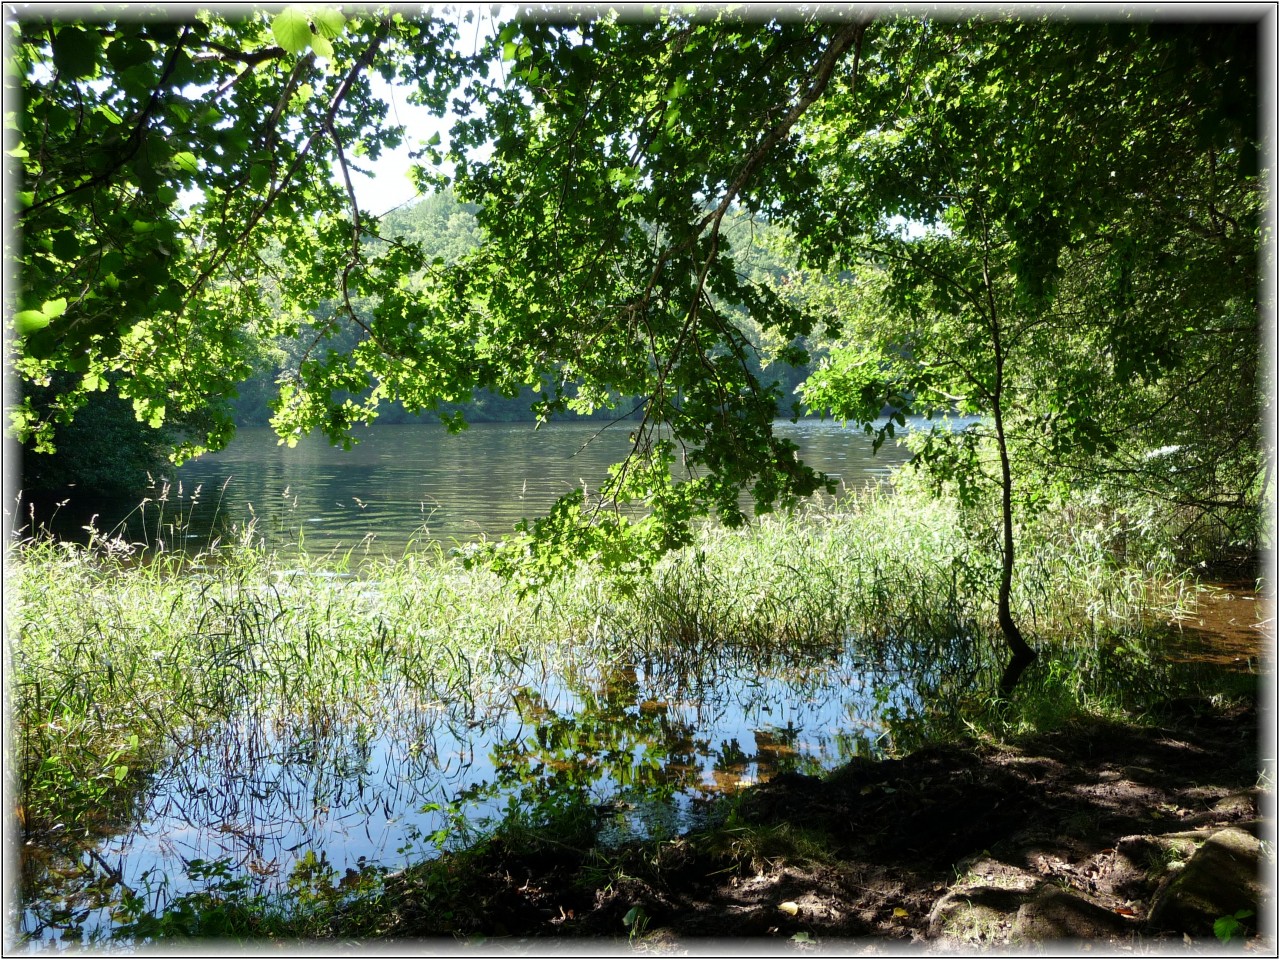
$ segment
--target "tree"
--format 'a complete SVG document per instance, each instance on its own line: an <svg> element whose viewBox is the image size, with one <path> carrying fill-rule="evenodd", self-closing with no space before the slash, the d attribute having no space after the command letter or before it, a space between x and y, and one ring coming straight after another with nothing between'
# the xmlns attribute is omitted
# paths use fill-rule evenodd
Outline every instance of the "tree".
<svg viewBox="0 0 1280 960"><path fill-rule="evenodd" d="M347 19L335 10L289 8L273 17L258 12L239 20L204 11L177 22L158 8L138 8L104 20L67 20L34 11L5 22L10 44L5 97L23 108L5 115L17 171L16 223L20 244L12 257L23 282L11 306L21 347L14 367L28 382L43 383L55 369L76 374L76 384L61 395L51 417L65 422L116 371L139 416L156 426L171 415L205 408L208 398L228 397L251 370L248 328L257 323L262 335L288 334L320 302L342 303L364 261L359 242L371 228L355 205L346 176L358 163L401 141L403 130L386 122L387 104L371 94L371 78L411 74L431 106L443 112L445 93L457 84L448 62L453 23L388 13ZM39 449L49 448L52 422L23 402L10 416L19 435L32 434ZM188 452L223 445L231 434L225 412ZM402 265L409 253L394 246L386 257Z"/></svg>
<svg viewBox="0 0 1280 960"><path fill-rule="evenodd" d="M1015 513L1039 492L1015 489L1015 453L1040 464L1107 464L1142 422L1124 395L1176 396L1190 367L1256 342L1259 180L1254 165L1248 33L1233 28L1222 34L1154 27L980 20L948 25L902 19L876 34L875 54L864 65L865 88L834 91L814 114L808 135L827 172L808 203L794 212L797 234L818 263L874 263L872 319L849 331L856 342L808 383L808 396L844 417L870 423L884 403L905 413L950 407L990 416L996 465L983 464L969 437L936 433L921 452L924 464L972 482L988 475L999 488L1001 569L997 618L1011 657L1000 686L1008 694L1034 656L1009 609L1015 565ZM1238 362L1231 371L1229 396L1253 395L1256 366ZM1235 423L1258 424L1256 403L1216 406ZM1184 438L1193 449L1220 444L1197 437L1188 416ZM1241 95L1226 111L1215 91L1225 88ZM895 213L921 225L913 234L887 218ZM1235 329L1229 341L1204 335L1225 324ZM1256 430L1232 433L1232 443L1258 439Z"/></svg>
<svg viewBox="0 0 1280 960"><path fill-rule="evenodd" d="M797 460L795 446L772 435L782 397L752 372L752 345L728 313L738 305L787 343L809 332L808 319L737 269L725 227L732 213L761 214L790 183L784 172L800 159L793 131L801 115L820 98L838 67L855 49L867 26L859 19L752 24L732 15L699 18L665 15L645 24L604 17L560 23L532 20L507 24L493 39L509 76L483 91L484 112L466 128L467 142L495 144L490 161L462 163L456 180L459 196L477 202L488 242L466 268L472 298L485 303L488 342L500 345L499 366L535 377L552 368L584 383L572 398L555 389L551 404L596 404L608 388L646 398L631 460L615 476L608 493L617 499L645 498L654 512L638 525L599 516L596 530L639 535L642 545L664 548L685 542L689 516L708 507L729 525L743 522L738 492L749 488L759 509L805 497L827 482ZM690 473L678 484L670 479L677 456ZM562 517L568 523L582 514L568 503ZM804 355L791 349L782 359L801 363Z"/></svg>
<svg viewBox="0 0 1280 960"><path fill-rule="evenodd" d="M28 506L41 505L37 523L48 518L42 513L47 501L55 502L68 496L72 489L92 491L102 499L134 497L154 480L165 476L169 467L168 452L180 441L180 432L194 433L205 426L202 422L186 423L175 417L159 428L138 420L131 405L109 390L92 394L71 423L57 425L55 452L42 454L29 446L22 450L22 497ZM71 379L66 373L54 373L48 387L28 387L31 407L39 412L58 400L62 384Z"/></svg>
<svg viewBox="0 0 1280 960"><path fill-rule="evenodd" d="M202 14L191 23L89 24L27 19L15 23L17 80L27 97L20 127L23 298L17 315L24 377L73 370L88 391L119 369L141 415L154 419L229 390L243 367L242 333L251 319L269 336L292 335L311 317L317 333L277 400L275 423L285 436L319 428L338 442L387 402L432 411L486 389L508 396L532 386L544 413L605 409L622 397L642 398L632 452L605 488L611 501L643 500L651 511L638 521L572 494L497 559L555 568L567 555L630 562L689 542L692 517L709 511L731 526L746 520L738 495L748 489L758 511L792 503L832 483L802 463L771 425L792 404L763 374L756 343L775 342L782 361L803 364L815 313L743 264L728 223L737 215L785 224L815 268L859 272L873 283L877 312L810 387L809 398L889 436L880 415L958 404L990 416L1001 505L999 622L1012 657L1001 686L1009 691L1033 655L1008 606L1016 566L1017 456L1100 464L1134 432L1112 408L1129 390L1174 397L1180 372L1203 373L1205 404L1223 401L1207 382L1223 342L1186 331L1249 316L1259 238L1254 28L875 18L851 8L758 21L733 12L660 12L644 22L609 12L531 7L491 30L473 54L457 50L453 22L383 13L350 17L296 8L238 21ZM454 169L422 172L423 186L451 179L459 199L476 205L483 246L453 263L427 261L411 242L380 240L343 181L360 149L372 156L401 136L369 89L371 72L413 83L421 100L459 115L448 144L424 149ZM1173 262L1187 302L1172 302L1158 287ZM1237 376L1251 368L1245 339L1235 339ZM987 469L971 455L960 474L980 481ZM925 460L955 464L937 437ZM42 424L20 408L18 429L39 432ZM186 209L178 194L199 185L202 197Z"/></svg>

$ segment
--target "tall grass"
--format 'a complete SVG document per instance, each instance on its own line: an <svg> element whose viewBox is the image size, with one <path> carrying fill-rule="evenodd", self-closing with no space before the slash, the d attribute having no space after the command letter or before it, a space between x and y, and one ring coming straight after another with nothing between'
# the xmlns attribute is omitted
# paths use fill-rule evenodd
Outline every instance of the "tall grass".
<svg viewBox="0 0 1280 960"><path fill-rule="evenodd" d="M994 600L998 563L947 500L907 497L872 488L817 514L763 519L745 531L706 529L697 545L669 556L627 590L585 568L523 600L484 570L464 570L438 548L365 563L357 578L332 557L281 563L247 537L196 557L160 551L141 564L109 539L81 546L36 539L20 544L11 563L13 688L20 768L31 772L51 757L112 757L111 771L200 736L213 725L247 710L282 723L304 716L312 723L384 715L388 699L438 706L472 703L491 675L560 669L589 658L678 664L729 651L762 664L830 654L853 642L869 663L920 666L929 660L982 686L998 663ZM1074 526L1048 521L1023 533L1015 612L1043 649L1098 649L1168 619L1194 600L1190 581L1165 560L1125 567L1112 549L1115 533L1079 511ZM24 811L30 826L57 816L37 803ZM77 767L73 777L95 778L104 771Z"/></svg>
<svg viewBox="0 0 1280 960"><path fill-rule="evenodd" d="M941 656L950 640L967 637L998 646L996 592L1000 567L993 528L978 531L955 503L870 488L819 513L765 518L746 531L705 530L700 543L661 562L621 613L620 629L641 651L674 650L683 653L739 645L766 655L793 655L799 650L841 647L852 642L873 659L902 659L905 644L921 645L924 656ZM1195 581L1176 565L1171 553L1148 552L1139 563L1125 563L1114 548L1115 530L1098 524L1096 515L1075 505L1074 512L1057 511L1020 532L1013 614L1041 646L1095 648L1116 636L1148 632L1153 625L1176 618L1195 602ZM973 665L978 672L996 670L999 653L987 652Z"/></svg>
<svg viewBox="0 0 1280 960"><path fill-rule="evenodd" d="M1012 709L987 700L1003 661L994 603L999 566L993 529L948 500L873 488L805 515L765 517L744 530L704 529L696 542L626 584L584 566L526 597L486 570L468 569L436 545L393 558L334 556L279 560L247 531L194 555L154 549L143 559L119 537L96 537L84 546L31 537L14 546L9 565L12 735L23 829L44 842L73 841L133 815L148 774L175 752L194 749L246 719L287 745L315 745L344 724L383 727L443 716L460 726L509 707L509 691L631 663L681 689L709 663L763 671L822 670L852 649L871 677L914 682L920 707L884 706L899 748L966 727L997 732L1055 722L1082 711L1137 709L1168 695L1173 680L1160 663L1157 629L1196 602L1195 584L1158 542L1100 504L1080 500L1043 514L1021 530L1015 614L1041 652Z"/></svg>

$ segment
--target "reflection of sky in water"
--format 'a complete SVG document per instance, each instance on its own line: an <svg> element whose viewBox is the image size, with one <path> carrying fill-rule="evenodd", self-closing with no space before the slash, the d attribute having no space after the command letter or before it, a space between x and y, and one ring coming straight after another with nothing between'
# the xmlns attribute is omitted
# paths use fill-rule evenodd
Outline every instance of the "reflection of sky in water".
<svg viewBox="0 0 1280 960"><path fill-rule="evenodd" d="M506 680L501 690L448 709L421 703L404 687L383 692L381 707L337 721L319 716L310 730L303 718L247 713L176 755L155 775L134 828L102 842L97 851L137 891L154 890L155 904L191 888L186 863L226 859L263 891L282 888L297 860L313 849L339 871L365 861L394 869L436 852L430 835L447 825L446 815L423 805L446 805L466 792L460 811L473 823L500 816L513 794L535 801L539 790L564 785L555 769L578 752L577 768L591 771L582 788L601 809L604 838L679 830L694 823L712 797L766 779L779 769L829 768L872 749L879 734L876 711L906 704L912 696L890 676L890 699L878 705L867 665L850 653L824 662L767 670L751 658L725 652L695 676L677 674L671 664L640 666L623 678L592 676L571 685L543 666ZM231 448L183 468L184 495L201 485L200 510L240 522L258 516L273 548L285 547L304 526L309 551L351 548L372 532L382 550L395 555L413 537L444 540L503 534L522 516L539 514L559 495L604 472L626 449L626 428L584 445L600 431L595 424L564 424L535 433L528 424L491 424L449 438L441 428L377 427L353 452L336 451L314 438L289 451L265 431L245 431ZM885 475L908 454L890 442L873 458L870 438L827 420L779 425L811 464L853 486ZM539 730L580 731L591 714L583 697L601 707L595 747L576 751L538 743ZM90 931L108 920L100 910L85 923ZM39 924L27 910L21 924L29 932ZM648 784L632 782L647 770Z"/></svg>
<svg viewBox="0 0 1280 960"><path fill-rule="evenodd" d="M570 422L534 431L532 424L478 424L455 436L434 425L379 425L360 432L361 441L350 452L331 447L322 437L307 437L294 448L282 447L268 428L243 428L228 449L193 460L179 471L184 501L172 490L168 516L183 514L191 521L187 533L169 537L170 544L202 545L219 522L241 524L253 519L270 546L286 554L294 550L300 536L309 553L368 548L375 553L399 555L410 542L437 541L443 543L506 536L521 518L542 515L558 497L577 489L597 490L612 464L628 452L630 423L604 428L599 424ZM882 478L909 457L907 449L890 440L874 455L870 436L832 421L778 422L777 435L794 440L807 463L851 488ZM908 425L922 429L928 422L916 417ZM191 493L199 488L198 504L190 505ZM135 514L135 528L144 519Z"/></svg>
<svg viewBox="0 0 1280 960"><path fill-rule="evenodd" d="M149 796L134 829L103 841L97 851L107 863L123 867L123 882L140 892L151 888L156 903L197 886L187 879L186 862L226 859L261 892L283 888L297 860L312 849L341 873L363 861L395 869L436 853L429 836L446 825L445 814L423 805L446 805L469 787L475 795L460 806L469 823L499 818L522 781L503 786L494 759L523 763L535 782L523 785L527 805L575 754L588 775L582 790L602 811L602 838L615 841L634 835L672 832L695 824L710 797L767 779L780 767L829 768L872 749L877 736L874 687L861 660L848 653L836 659L765 672L747 662L702 663L701 677L622 669L571 690L564 681L514 677L508 686L458 710L416 705L404 688L390 691L381 712L340 721L241 716L175 756L152 778ZM660 774L649 786L618 783L645 768ZM594 730L596 752L574 749L573 735ZM887 703L902 705L912 696L898 687ZM569 747L553 743L555 730L569 733ZM676 793L664 800L660 782L675 783ZM85 924L106 923L105 910ZM39 925L27 910L24 929Z"/></svg>

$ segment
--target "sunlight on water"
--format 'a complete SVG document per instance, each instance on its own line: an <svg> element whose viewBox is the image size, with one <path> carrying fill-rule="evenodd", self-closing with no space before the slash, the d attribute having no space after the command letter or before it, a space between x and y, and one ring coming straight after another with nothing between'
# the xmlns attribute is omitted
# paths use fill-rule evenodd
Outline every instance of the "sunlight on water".
<svg viewBox="0 0 1280 960"><path fill-rule="evenodd" d="M332 448L321 437L308 438L292 449L280 446L269 428L243 428L228 449L183 466L178 476L186 492L201 488L199 504L186 511L197 543L221 520L224 526L255 521L257 533L282 554L295 550L299 539L311 554L351 550L398 556L413 542L434 541L445 543L508 535L518 520L543 514L558 497L584 486L596 490L611 464L628 452L628 425L602 431L597 424L564 423L537 430L523 424L477 424L458 436L431 425L374 426L351 452ZM870 437L827 420L777 424L778 435L796 440L805 461L852 487L883 478L910 455L905 448L888 442L873 456Z"/></svg>
<svg viewBox="0 0 1280 960"><path fill-rule="evenodd" d="M616 665L573 678L539 664L489 682L468 705L423 702L401 684L361 701L382 704L344 717L295 715L278 709L251 709L177 752L151 777L131 819L97 845L92 859L120 871L120 881L160 905L201 885L189 878L191 864L223 863L261 892L280 891L309 851L339 872L369 864L397 869L467 839L448 834L450 808L477 830L496 823L512 798L529 809L555 795L572 795L599 806L601 836L610 842L671 833L697 824L710 810L709 801L789 770L815 772L876 751L881 709L913 703L913 689L847 651L835 657L767 666L732 657L685 664ZM38 939L64 936L54 898L28 903L21 919L22 934ZM75 929L88 939L110 933L108 905L81 910ZM51 871L68 868L56 858L29 857L26 888L44 889Z"/></svg>
<svg viewBox="0 0 1280 960"><path fill-rule="evenodd" d="M95 823L96 847L63 854L52 844L22 850L24 905L16 925L33 941L108 937L119 889L133 890L155 910L186 892L203 889L215 868L263 893L284 890L300 865L319 861L339 873L372 864L394 870L464 842L512 810L537 811L562 800L595 808L600 836L610 841L669 835L712 815L713 801L785 771L817 772L878 751L886 711L912 709L937 662L911 675L867 658L851 639L844 650L804 655L797 651L752 652L716 644L694 651L664 637L649 662L613 662L607 654L584 656L589 662L517 662L478 667L463 697L440 703L428 680L373 674L329 704L300 708L286 695L249 701L218 727L184 733L111 823ZM542 513L557 496L603 474L625 448L625 432L586 443L600 429L594 425L563 425L537 432L518 424L479 426L456 438L430 427L379 427L353 452L336 451L316 440L289 451L265 431L244 431L230 449L184 468L168 499L134 515L164 533L170 548L207 544L223 525L248 522L284 557L296 556L299 542L312 557L368 546L373 555L401 555L410 544L502 535L522 516ZM869 438L833 423L781 425L812 464L854 486L880 479L908 453L889 444L873 459ZM377 610L384 605L378 586L325 561L319 569L277 569L266 617L296 591L342 590L333 603Z"/></svg>

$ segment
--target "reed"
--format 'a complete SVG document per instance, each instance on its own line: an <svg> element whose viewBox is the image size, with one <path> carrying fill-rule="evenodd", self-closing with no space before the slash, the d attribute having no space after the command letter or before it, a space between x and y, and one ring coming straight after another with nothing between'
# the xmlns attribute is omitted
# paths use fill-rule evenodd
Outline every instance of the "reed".
<svg viewBox="0 0 1280 960"><path fill-rule="evenodd" d="M390 692L427 704L470 703L493 674L538 674L593 658L636 662L689 661L731 651L762 664L830 654L852 644L872 662L937 657L966 637L973 676L991 667L982 648L994 637L995 557L975 543L954 505L870 489L817 514L765 518L742 531L707 528L695 546L668 557L628 589L583 568L523 600L484 570L465 570L438 548L363 563L358 576L343 572L349 556L280 561L247 536L195 557L158 550L144 564L108 537L82 547L35 538L18 546L10 568L14 604L13 685L21 769L31 771L52 756L114 756L114 769L197 737L212 725L248 710L283 723L302 714L314 721L380 715ZM1016 611L1042 645L1093 649L1175 615L1195 600L1191 581L1168 564L1121 565L1113 551L1114 531L1046 522L1024 533ZM25 810L29 824L53 814L38 807Z"/></svg>
<svg viewBox="0 0 1280 960"><path fill-rule="evenodd" d="M921 707L882 702L890 750L961 732L995 734L1056 723L1084 711L1147 710L1181 682L1160 662L1158 628L1196 603L1196 583L1168 551L1095 503L1076 501L1042 514L1019 532L1020 572L1014 608L1042 652L1012 707L988 699L1001 659L995 615L996 558L990 529L949 500L874 488L803 514L762 518L743 530L703 529L697 542L627 582L581 565L526 596L489 571L468 568L436 544L387 559L366 554L278 559L248 528L192 554L166 549L139 550L119 537L98 535L81 545L29 537L9 554L11 696L20 821L27 836L73 844L134 815L149 774L168 758L239 730L235 746L252 763L268 730L279 750L319 752L342 764L340 730L398 726L408 744L426 740L427 716L461 727L509 706L510 690L541 689L549 679L599 678L620 665L643 665L647 677L686 690L689 676L726 667L803 678L857 663L878 689L909 678Z"/></svg>

